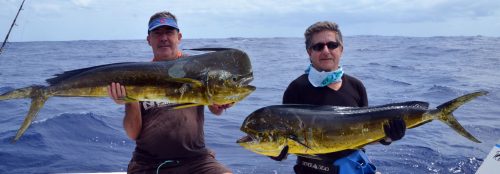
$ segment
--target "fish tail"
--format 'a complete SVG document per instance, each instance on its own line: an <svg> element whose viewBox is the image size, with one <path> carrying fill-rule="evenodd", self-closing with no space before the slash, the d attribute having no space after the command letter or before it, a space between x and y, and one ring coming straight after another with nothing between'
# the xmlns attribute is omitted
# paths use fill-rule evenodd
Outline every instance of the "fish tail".
<svg viewBox="0 0 500 174"><path fill-rule="evenodd" d="M431 115L432 115L437 119L443 122L449 126L458 133L463 136L472 141L478 143L482 143L466 130L463 127L456 119L453 114L454 111L461 106L466 103L480 96L486 95L488 92L484 91L480 91L478 92L470 93L449 101L437 107L437 109L432 111Z"/></svg>
<svg viewBox="0 0 500 174"><path fill-rule="evenodd" d="M27 98L31 96L31 91L32 93L33 89L38 87L40 86L29 86L31 87L27 87L13 90L0 95L0 100L18 99L23 98Z"/></svg>
<svg viewBox="0 0 500 174"><path fill-rule="evenodd" d="M34 119L36 118L37 114L39 111L43 106L45 102L49 97L49 95L46 89L48 89L46 87L42 86L34 86L30 87L24 88L18 90L25 90L21 92L19 92L23 94L18 96L23 96L27 93L29 93L30 94L28 96L32 99L30 108L27 115L24 120L24 121L16 134L15 138L13 139L12 143L15 143L24 133L31 124ZM21 98L27 98L25 97L18 97Z"/></svg>

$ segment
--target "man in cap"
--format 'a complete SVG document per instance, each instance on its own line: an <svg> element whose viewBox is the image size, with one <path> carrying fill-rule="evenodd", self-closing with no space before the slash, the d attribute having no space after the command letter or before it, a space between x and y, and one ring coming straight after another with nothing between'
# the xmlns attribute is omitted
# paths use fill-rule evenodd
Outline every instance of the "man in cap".
<svg viewBox="0 0 500 174"><path fill-rule="evenodd" d="M136 142L136 147L128 167L128 173L207 173L211 174L224 173L232 173L229 169L218 162L215 158L214 153L205 147L204 134L204 106L198 106L179 109L170 109L177 104L158 102L152 102L144 101L132 103L126 103L122 100L126 95L125 87L117 83L112 83L109 87L108 91L111 98L118 104L125 104L125 115L123 123L124 128L128 136ZM179 48L182 36L175 16L169 12L159 12L150 17L149 23L147 40L152 49L154 56L152 61L171 61L184 57ZM216 115L220 115L224 109L228 108L232 105L213 105L208 107L211 112Z"/></svg>

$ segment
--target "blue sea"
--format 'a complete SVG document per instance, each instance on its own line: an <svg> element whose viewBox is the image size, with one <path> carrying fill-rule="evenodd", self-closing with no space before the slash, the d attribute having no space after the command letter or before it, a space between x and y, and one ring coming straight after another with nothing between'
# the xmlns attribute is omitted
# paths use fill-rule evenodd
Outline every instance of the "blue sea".
<svg viewBox="0 0 500 174"><path fill-rule="evenodd" d="M378 145L366 146L367 154L382 173L475 173L487 154L500 137L500 38L479 36L469 37L398 37L376 36L349 36L344 38L345 46L342 63L345 72L362 80L367 87L369 106L414 100L425 101L434 107L464 94L481 90L490 91L487 96L480 97L455 111L454 115L465 128L480 140L480 144L472 142L458 134L442 122L434 121L414 129L408 130L404 138L388 146ZM30 99L21 99L0 101L0 173L49 173L72 172L115 172L126 171L135 143L127 138L122 126L124 108L107 98L54 98L49 99L32 125L16 144L11 144L12 139L23 120L30 106ZM181 48L219 47L238 48L248 53L252 62L255 80L251 83L258 89L244 100L228 110L221 116L214 116L206 110L205 134L207 146L215 151L217 159L237 173L253 173L257 174L292 173L296 156L290 155L286 161L278 162L244 149L234 142L244 134L239 129L246 116L256 109L269 105L280 104L284 90L291 81L303 73L309 63L302 38L228 38L224 39L184 39ZM123 62L150 61L152 57L149 45L143 40L114 40L104 41L12 42L0 56L0 93L34 84L44 85L46 79L64 71L105 64ZM193 55L201 52L186 51Z"/></svg>

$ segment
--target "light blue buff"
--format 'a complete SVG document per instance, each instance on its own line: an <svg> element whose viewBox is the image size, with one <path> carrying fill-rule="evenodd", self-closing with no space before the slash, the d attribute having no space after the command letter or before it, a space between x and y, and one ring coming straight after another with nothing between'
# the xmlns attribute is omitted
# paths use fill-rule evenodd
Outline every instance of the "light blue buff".
<svg viewBox="0 0 500 174"><path fill-rule="evenodd" d="M344 73L342 68L340 65L337 70L328 72L322 71L321 72L317 70L310 64L306 70L305 71L306 74L308 74L308 79L311 84L315 87L323 87L336 82L340 82L342 77Z"/></svg>

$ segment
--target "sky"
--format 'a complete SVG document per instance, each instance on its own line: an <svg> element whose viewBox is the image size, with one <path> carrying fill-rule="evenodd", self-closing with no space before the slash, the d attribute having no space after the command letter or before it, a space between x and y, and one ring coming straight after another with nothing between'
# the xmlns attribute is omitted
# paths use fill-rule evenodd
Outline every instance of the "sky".
<svg viewBox="0 0 500 174"><path fill-rule="evenodd" d="M333 21L338 23L344 35L348 36L361 35L406 36L419 37L442 36L485 36L500 37L500 1L496 0L27 0L10 35L9 40L13 42L30 41L104 40L115 40L144 39L147 35L147 23L151 15L159 11L170 11L178 17L178 23L184 38L192 39L201 38L219 38L242 37L260 38L277 37L302 37L306 28L317 21ZM0 0L0 39L4 39L18 10L22 0Z"/></svg>

